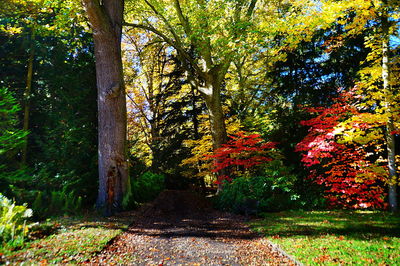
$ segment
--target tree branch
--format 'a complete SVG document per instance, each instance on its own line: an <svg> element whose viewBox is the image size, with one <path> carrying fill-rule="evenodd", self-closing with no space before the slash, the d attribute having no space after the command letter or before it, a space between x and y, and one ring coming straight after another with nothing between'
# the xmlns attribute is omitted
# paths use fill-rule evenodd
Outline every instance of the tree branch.
<svg viewBox="0 0 400 266"><path fill-rule="evenodd" d="M124 22L123 26L129 26L134 28L138 28L146 30L152 32L157 35L161 38L168 44L176 49L176 50L183 58L189 62L191 67L193 67L196 72L197 72L199 76L200 76L204 75L202 71L193 60L190 55L186 52L180 44L178 44L172 40L167 36L160 31L156 29L152 26L148 25L139 24Z"/></svg>
<svg viewBox="0 0 400 266"><path fill-rule="evenodd" d="M157 10L148 0L144 0L146 4L150 7L157 16L159 16L174 37L175 41L181 46L182 43L179 37L176 33L172 26L171 25L165 17L159 12Z"/></svg>
<svg viewBox="0 0 400 266"><path fill-rule="evenodd" d="M128 98L130 99L132 103L136 106L137 110L139 110L139 111L142 115L143 118L149 123L150 123L150 120L149 120L144 112L130 95L131 94L127 93Z"/></svg>
<svg viewBox="0 0 400 266"><path fill-rule="evenodd" d="M180 4L179 0L174 0L174 4L175 8L176 11L179 19L182 25L187 36L189 37L192 33L190 25L188 19L184 17Z"/></svg>
<svg viewBox="0 0 400 266"><path fill-rule="evenodd" d="M252 0L246 13L246 18L250 18L252 15L255 8L255 6L257 2L257 0Z"/></svg>

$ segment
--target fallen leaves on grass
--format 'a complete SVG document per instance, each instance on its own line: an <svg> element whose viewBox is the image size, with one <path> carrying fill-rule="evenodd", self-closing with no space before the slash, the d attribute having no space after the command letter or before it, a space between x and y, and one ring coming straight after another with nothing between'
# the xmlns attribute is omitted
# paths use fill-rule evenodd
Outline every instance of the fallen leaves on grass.
<svg viewBox="0 0 400 266"><path fill-rule="evenodd" d="M53 235L30 242L21 250L4 250L5 255L1 256L0 263L9 263L13 264L20 263L37 264L72 263L77 263L86 261L96 253L102 250L109 242L112 239L122 232L132 220L132 216L124 217L124 213L119 217L107 218L103 218L96 216L92 216L84 218L61 218L57 221L39 228L55 228L50 224L55 224L59 231L52 230Z"/></svg>
<svg viewBox="0 0 400 266"><path fill-rule="evenodd" d="M252 226L256 231L261 232L284 250L304 264L311 265L316 263L335 264L351 264L400 265L400 253L396 251L400 250L400 220L398 216L385 212L361 211L315 211L311 212L299 211L290 211L277 214L273 213L265 214L265 220L252 221Z"/></svg>

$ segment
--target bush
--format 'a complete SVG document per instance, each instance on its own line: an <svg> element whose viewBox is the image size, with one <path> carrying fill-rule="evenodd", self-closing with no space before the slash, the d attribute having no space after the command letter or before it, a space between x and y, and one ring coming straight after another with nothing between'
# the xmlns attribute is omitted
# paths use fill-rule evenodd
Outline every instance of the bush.
<svg viewBox="0 0 400 266"><path fill-rule="evenodd" d="M0 192L0 243L4 245L5 244L13 246L20 246L24 243L25 237L28 232L29 228L27 222L27 218L32 217L32 210L28 209L26 205L15 205L15 203L4 196Z"/></svg>
<svg viewBox="0 0 400 266"><path fill-rule="evenodd" d="M73 215L78 214L82 207L82 199L80 196L76 197L74 191L67 192L63 191L42 192L40 191L37 192L36 197L32 205L33 211L34 209L35 217L39 219L43 219L51 216L64 215Z"/></svg>
<svg viewBox="0 0 400 266"><path fill-rule="evenodd" d="M150 172L146 172L137 179L133 180L132 185L132 196L135 202L141 203L148 202L156 198L161 191L165 189L165 176L162 174L157 174Z"/></svg>
<svg viewBox="0 0 400 266"><path fill-rule="evenodd" d="M295 176L290 174L288 168L283 166L282 162L277 160L270 163L266 169L264 175L252 177L239 177L233 180L232 183L225 183L224 188L217 197L217 207L226 210L238 213L268 211L278 211L290 209L299 205L299 196L294 189L294 184L296 180ZM256 205L257 210L247 209L248 208L255 208ZM256 200L258 204L253 204Z"/></svg>

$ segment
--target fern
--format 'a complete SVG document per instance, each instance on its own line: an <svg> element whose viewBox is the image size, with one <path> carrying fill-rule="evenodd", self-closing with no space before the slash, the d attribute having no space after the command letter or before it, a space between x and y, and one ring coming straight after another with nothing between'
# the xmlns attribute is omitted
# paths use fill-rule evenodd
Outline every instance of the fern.
<svg viewBox="0 0 400 266"><path fill-rule="evenodd" d="M0 193L0 243L5 244L16 246L22 245L28 232L29 228L27 224L27 219L32 216L32 210L25 205L17 205L12 201L7 198Z"/></svg>

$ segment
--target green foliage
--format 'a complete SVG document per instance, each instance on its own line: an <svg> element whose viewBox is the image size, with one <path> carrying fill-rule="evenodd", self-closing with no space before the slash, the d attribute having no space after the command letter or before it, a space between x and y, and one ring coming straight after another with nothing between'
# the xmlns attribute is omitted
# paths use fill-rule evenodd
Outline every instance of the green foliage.
<svg viewBox="0 0 400 266"><path fill-rule="evenodd" d="M293 151L294 147L308 132L297 121L309 119L309 115L297 106L330 105L338 87L349 88L356 84L362 91L361 109L375 112L374 118L386 119L386 115L392 113L396 123L393 132L398 132L398 108L394 108L398 102L399 46L395 39L391 40L389 64L393 95L388 94L381 89L382 40L381 31L382 1L336 1L226 1L212 0L205 4L194 1L179 2L157 1L130 1L126 0L125 20L142 24L130 29L123 41L125 77L128 96L133 96L128 107L130 152L137 157L133 171L139 178L133 178L123 202L124 207L150 200L164 187L164 179L157 175L146 172L140 163L145 162L148 170L166 174L166 187L177 188L195 177L211 179L208 162L202 160L203 154L211 151L211 136L205 113L206 107L197 88L206 83L222 83L211 93L222 97L228 134L230 126L230 119L245 130L258 132L265 138L279 143L287 168L278 163L246 173L249 177L241 177L235 184L227 185L219 200L223 208L238 211L247 198L257 201L261 210L277 210L295 207L308 208L320 205L323 199L306 178L308 174L300 162L300 154ZM97 189L97 123L96 88L93 43L78 1L0 0L0 187L3 194L20 202L33 202L35 217L77 213L82 201L89 207L95 200ZM27 133L21 130L23 113L18 104L24 104L27 98L30 104L27 168L21 169L20 150ZM397 2L389 0L390 35L398 35L399 15ZM34 57L31 95L23 95L27 77L27 65L30 55ZM354 139L366 139L361 135L347 134ZM386 151L372 157L385 157ZM180 166L182 160L189 162Z"/></svg>
<svg viewBox="0 0 400 266"><path fill-rule="evenodd" d="M338 94L336 88L341 87L345 88L354 86L357 81L357 72L360 68L360 64L366 57L369 51L364 47L365 35L372 29L366 28L366 32L347 39L341 37L345 30L343 24L333 23L330 28L317 30L310 41L303 41L294 49L286 51L286 59L275 63L265 72L267 77L266 84L271 90L258 100L249 101L245 94L234 95L232 110L233 114L239 114L243 125L247 130L259 132L265 139L279 143L279 148L285 158L285 165L290 166L291 172L296 174L297 178L295 186L296 192L301 196L300 207L310 209L323 206L324 200L322 196L322 190L308 179L309 170L302 167L300 154L294 151L295 147L307 134L307 128L300 125L300 121L309 119L310 115L303 110L300 105L318 105L327 106L332 102L332 98ZM266 104L256 104L261 102L265 100Z"/></svg>
<svg viewBox="0 0 400 266"><path fill-rule="evenodd" d="M44 203L43 194L41 191L38 191L36 197L33 202L32 205L32 209L36 212L34 212L36 217L38 218L42 218L45 217L45 213L47 212L47 208L44 207Z"/></svg>
<svg viewBox="0 0 400 266"><path fill-rule="evenodd" d="M9 17L0 11L0 25L19 27L19 32L14 34L4 34L0 31L0 112L0 150L4 150L3 134L13 137L13 142L7 141L7 153L0 152L0 183L1 191L18 202L34 202L38 190L43 192L44 201L50 200L51 191L75 191L76 196L81 196L83 204L91 205L96 197L97 163L97 137L96 130L97 122L96 89L93 53L93 42L91 36L76 19L77 14L81 19L80 9L71 6L71 1L49 1L36 5L27 5L29 12L24 8L17 8L18 16ZM31 94L27 95L30 103L28 148L26 169L21 169L20 148L26 134L21 132L24 114L16 103L24 104L26 96L23 95L27 76L27 63L33 46L34 48L32 87ZM9 102L6 110L10 114L3 117L3 101ZM9 121L6 125L2 122L7 118ZM4 97L4 90L10 97ZM14 101L9 101L12 94ZM32 38L33 30L36 37Z"/></svg>
<svg viewBox="0 0 400 266"><path fill-rule="evenodd" d="M26 181L26 174L24 169L19 169L17 154L18 150L24 142L24 137L28 134L22 130L18 129L18 121L17 117L20 107L16 100L8 89L0 87L0 186L3 190L1 192L9 194L10 190L9 186L21 182Z"/></svg>
<svg viewBox="0 0 400 266"><path fill-rule="evenodd" d="M294 185L297 177L289 173L289 169L283 165L281 161L273 161L266 167L262 176L248 177L240 177L236 178L230 183L225 183L224 188L220 193L217 200L217 206L222 209L236 212L240 212L244 203L250 199L258 201L257 211L277 211L289 209L299 205L300 203L299 195L294 191Z"/></svg>
<svg viewBox="0 0 400 266"><path fill-rule="evenodd" d="M165 188L165 176L162 174L158 174L150 172L146 172L137 179L133 180L132 185L132 189L133 199L137 202L142 203L150 201L156 198L161 191Z"/></svg>
<svg viewBox="0 0 400 266"><path fill-rule="evenodd" d="M25 237L28 232L29 225L27 223L27 218L32 217L32 210L28 209L26 205L16 205L13 201L8 199L0 193L0 244L6 244L12 246L20 246L24 243Z"/></svg>
<svg viewBox="0 0 400 266"><path fill-rule="evenodd" d="M88 43L83 47L76 47L77 51L76 57L65 60L70 48L59 42L45 44L53 48L54 53L48 53L49 60L38 66L40 73L48 73L47 77L42 77L45 83L44 88L33 95L32 101L37 108L31 118L32 124L37 126L32 131L31 144L28 148L30 153L30 163L35 169L34 171L38 190L73 190L84 199L85 203L93 202L96 196L97 165L96 164L97 156L96 111L96 95L94 75L94 67L92 63L90 39L86 36L82 39ZM58 75L61 71L66 75Z"/></svg>
<svg viewBox="0 0 400 266"><path fill-rule="evenodd" d="M74 191L67 192L65 190L61 191L57 191L45 192L38 191L32 205L36 218L41 219L48 217L60 215L76 215L81 211L82 207L82 197L76 195Z"/></svg>
<svg viewBox="0 0 400 266"><path fill-rule="evenodd" d="M17 118L17 114L20 109L20 107L17 102L8 89L0 87L0 155L4 156L6 152L13 150L23 143L23 139L26 134L22 130L18 130L17 127L18 122Z"/></svg>

